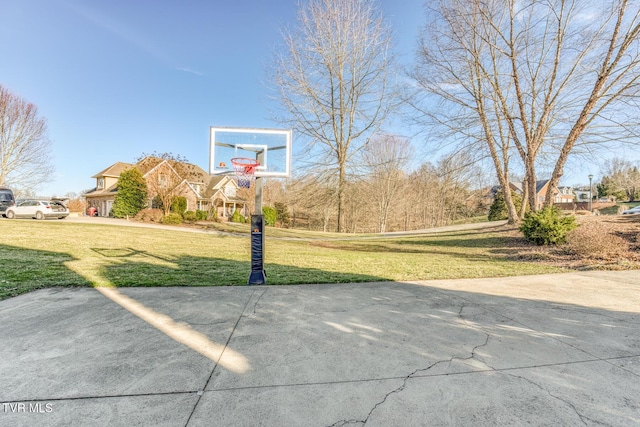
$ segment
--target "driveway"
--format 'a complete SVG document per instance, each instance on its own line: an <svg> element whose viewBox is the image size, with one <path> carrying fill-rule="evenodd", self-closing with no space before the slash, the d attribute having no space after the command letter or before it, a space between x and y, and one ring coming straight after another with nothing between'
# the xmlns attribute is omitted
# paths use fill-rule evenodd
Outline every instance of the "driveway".
<svg viewBox="0 0 640 427"><path fill-rule="evenodd" d="M640 425L640 272L591 272L490 279L260 287L45 289L0 302L0 426L256 426L395 426L422 425L429 426L598 425L621 426Z"/></svg>
<svg viewBox="0 0 640 427"><path fill-rule="evenodd" d="M400 237L404 236L421 235L443 232L498 228L504 226L507 222L506 220L498 221L463 224L444 226L427 229L396 232L392 232L380 233L372 235L353 235L347 234L343 237L339 237L307 238L310 240L359 240ZM165 225L158 223L107 217L97 217L79 216L75 215L67 217L66 221L87 224L95 224L112 225L130 227L138 227L155 228L171 230L178 230L188 232L243 236L249 237L249 233L226 232L200 228L182 227L171 225ZM267 238L276 239L286 239L301 240L297 237L274 237L266 236Z"/></svg>

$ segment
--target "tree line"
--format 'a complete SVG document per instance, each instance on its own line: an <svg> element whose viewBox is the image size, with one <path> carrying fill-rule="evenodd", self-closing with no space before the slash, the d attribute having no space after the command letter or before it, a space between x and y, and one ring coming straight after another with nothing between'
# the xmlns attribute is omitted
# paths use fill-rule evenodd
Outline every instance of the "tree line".
<svg viewBox="0 0 640 427"><path fill-rule="evenodd" d="M640 200L640 168L632 162L619 158L614 158L605 162L605 174L600 182L597 186L597 193L599 197L614 196L617 200L632 201Z"/></svg>
<svg viewBox="0 0 640 427"><path fill-rule="evenodd" d="M348 171L357 167L359 154L383 127L386 119L402 105L411 107L408 116L412 123L423 128L428 136L414 144L446 147L478 164L488 160L503 192L510 223L519 223L527 211L536 211L537 169L542 161L553 166L544 206L550 206L568 160L577 149L624 143L637 143L639 63L640 4L626 0L433 0L425 5L426 23L421 31L415 65L399 79L390 41L391 33L375 2L362 0L311 0L301 4L297 25L283 32L284 46L275 56L273 86L283 111L279 119L306 138L308 151L315 153L310 169L321 167L324 183L334 182L337 231L345 231L348 215L346 193L358 181L349 181ZM516 209L510 183L515 171L524 171L524 196L521 210Z"/></svg>
<svg viewBox="0 0 640 427"><path fill-rule="evenodd" d="M638 143L640 60L640 3L626 0L432 0L424 6L425 20L412 66L402 68L394 53L393 31L375 0L307 0L299 4L296 22L282 28L282 43L274 49L266 81L275 106L274 121L293 130L304 151L296 163L302 177L286 183L288 206L306 211L324 229L350 231L374 217L377 230L395 229L400 223L422 225L452 221L468 188L461 184L467 171L488 164L495 183L501 186L510 223L519 223L527 211L536 211L535 188L541 166L552 170L544 206L552 206L554 194L571 156ZM45 125L34 107L0 87L0 183L43 180L38 171L51 171ZM422 132L410 141L384 132L393 117ZM517 209L509 183L517 175L523 176L524 191L521 209ZM418 157L426 149L447 151L447 155L435 163ZM16 141L31 148L24 153L16 148ZM448 208L437 207L446 201Z"/></svg>
<svg viewBox="0 0 640 427"><path fill-rule="evenodd" d="M405 168L406 158L396 157L403 150L397 149L385 152L391 157L385 161L379 161L364 165L360 175L351 177L344 189L345 201L341 206L342 214L341 231L349 233L363 233L403 231L423 229L450 224L458 220L486 214L490 203L485 190L474 189L474 172L457 156L450 156L433 163L425 162L412 172ZM333 231L338 229L338 196L335 186L318 176L306 176L301 178L292 178L285 180L267 180L264 192L264 204L274 206L284 206L288 216L287 223L281 225L314 230ZM404 147L402 140L386 135L371 144L370 148L397 143Z"/></svg>

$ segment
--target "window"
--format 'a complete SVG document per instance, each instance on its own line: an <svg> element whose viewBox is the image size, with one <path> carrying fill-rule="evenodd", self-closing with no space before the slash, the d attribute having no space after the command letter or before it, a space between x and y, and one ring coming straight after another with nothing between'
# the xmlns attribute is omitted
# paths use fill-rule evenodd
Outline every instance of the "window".
<svg viewBox="0 0 640 427"><path fill-rule="evenodd" d="M161 188L162 187L166 187L168 186L168 182L167 175L165 174L159 174L158 177L158 182Z"/></svg>
<svg viewBox="0 0 640 427"><path fill-rule="evenodd" d="M97 178L97 189L103 189L104 187L104 178L100 177L101 178Z"/></svg>

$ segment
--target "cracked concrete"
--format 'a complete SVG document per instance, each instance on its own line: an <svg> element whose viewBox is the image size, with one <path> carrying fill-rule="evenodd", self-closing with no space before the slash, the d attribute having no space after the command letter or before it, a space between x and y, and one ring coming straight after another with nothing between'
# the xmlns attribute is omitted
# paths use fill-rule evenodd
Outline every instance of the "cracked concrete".
<svg viewBox="0 0 640 427"><path fill-rule="evenodd" d="M430 281L425 282L221 288L122 288L108 294L92 289L47 289L0 302L0 425L24 426L39 425L283 426L498 425L640 425L640 272L595 272L493 279Z"/></svg>

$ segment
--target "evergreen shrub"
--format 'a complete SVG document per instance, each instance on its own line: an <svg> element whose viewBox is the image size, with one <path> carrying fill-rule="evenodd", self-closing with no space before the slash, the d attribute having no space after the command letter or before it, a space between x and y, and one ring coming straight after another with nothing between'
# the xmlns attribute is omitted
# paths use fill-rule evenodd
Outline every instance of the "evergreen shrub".
<svg viewBox="0 0 640 427"><path fill-rule="evenodd" d="M193 222L197 221L198 218L196 212L192 211L185 211L183 215L182 216L185 222Z"/></svg>
<svg viewBox="0 0 640 427"><path fill-rule="evenodd" d="M262 207L262 212L264 216L264 219L265 225L269 226L273 226L276 224L277 218L278 218L276 209L272 207L266 206Z"/></svg>
<svg viewBox="0 0 640 427"><path fill-rule="evenodd" d="M196 218L198 221L202 221L207 220L208 212L204 210L196 210L195 215L196 213Z"/></svg>
<svg viewBox="0 0 640 427"><path fill-rule="evenodd" d="M231 222L240 223L245 223L245 218L237 211L239 210L235 210L230 220Z"/></svg>
<svg viewBox="0 0 640 427"><path fill-rule="evenodd" d="M172 203L170 208L171 212L176 213L180 215L184 214L187 208L187 201L186 197L182 196L177 196L179 197L175 197Z"/></svg>
<svg viewBox="0 0 640 427"><path fill-rule="evenodd" d="M569 232L578 227L575 217L571 215L563 215L559 208L551 206L536 212L528 212L525 217L520 229L526 240L538 245L555 245L564 243Z"/></svg>
<svg viewBox="0 0 640 427"><path fill-rule="evenodd" d="M162 224L171 225L177 225L182 224L183 220L182 216L180 214L176 213L170 213L166 215L161 220Z"/></svg>

